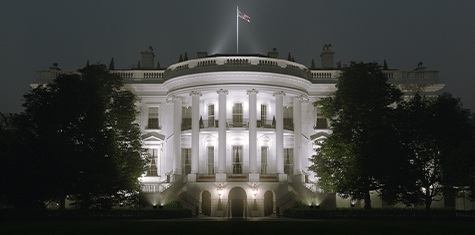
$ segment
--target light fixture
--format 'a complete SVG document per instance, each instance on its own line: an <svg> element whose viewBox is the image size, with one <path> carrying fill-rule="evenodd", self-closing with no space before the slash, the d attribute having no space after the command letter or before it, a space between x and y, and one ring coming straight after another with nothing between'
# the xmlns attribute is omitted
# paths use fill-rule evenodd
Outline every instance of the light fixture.
<svg viewBox="0 0 475 235"><path fill-rule="evenodd" d="M218 195L220 198L223 192L223 190L221 184L219 184L218 186L217 193L218 191Z"/></svg>
<svg viewBox="0 0 475 235"><path fill-rule="evenodd" d="M153 204L153 209L157 209L157 208L156 204Z"/></svg>
<svg viewBox="0 0 475 235"><path fill-rule="evenodd" d="M252 193L254 197L256 197L258 192L258 187L257 189L256 184L254 184L252 188Z"/></svg>

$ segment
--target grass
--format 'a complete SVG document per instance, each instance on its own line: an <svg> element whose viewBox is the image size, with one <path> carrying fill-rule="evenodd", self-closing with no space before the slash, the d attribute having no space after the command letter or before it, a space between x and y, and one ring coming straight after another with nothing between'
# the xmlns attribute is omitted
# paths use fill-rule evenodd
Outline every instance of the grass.
<svg viewBox="0 0 475 235"><path fill-rule="evenodd" d="M475 223L460 221L397 221L337 220L287 220L265 221L221 221L181 220L119 220L97 221L54 221L32 222L0 222L0 234L4 235L11 234L63 234L89 234L112 234L116 235L125 234L138 234L142 235L151 234L205 234L210 235L217 234L221 235L236 234L242 235L257 234L270 234L274 235L281 234L353 234L428 234L432 235L441 234L475 234Z"/></svg>

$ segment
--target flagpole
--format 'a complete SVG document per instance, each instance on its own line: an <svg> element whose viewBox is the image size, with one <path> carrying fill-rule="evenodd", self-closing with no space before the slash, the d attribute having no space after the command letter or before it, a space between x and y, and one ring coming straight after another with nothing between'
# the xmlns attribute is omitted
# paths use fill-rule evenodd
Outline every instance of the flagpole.
<svg viewBox="0 0 475 235"><path fill-rule="evenodd" d="M237 8L237 19L236 17L237 21L237 53L235 54L238 54L238 27L239 23L238 25L239 19L239 14L238 5Z"/></svg>

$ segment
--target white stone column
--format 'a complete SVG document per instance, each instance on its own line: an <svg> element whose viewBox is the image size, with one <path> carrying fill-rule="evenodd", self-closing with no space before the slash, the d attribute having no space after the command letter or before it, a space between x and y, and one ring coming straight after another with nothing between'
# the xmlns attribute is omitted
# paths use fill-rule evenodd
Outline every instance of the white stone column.
<svg viewBox="0 0 475 235"><path fill-rule="evenodd" d="M273 94L276 100L275 105L276 115L275 113L276 121L275 131L276 133L276 158L277 174L279 174L279 181L285 181L287 180L287 176L284 172L284 160L283 153L284 155L283 144L283 96L285 96L285 92L283 91L278 91Z"/></svg>
<svg viewBox="0 0 475 235"><path fill-rule="evenodd" d="M226 97L228 94L228 90L221 89L216 92L219 94L219 110L218 133L218 168L216 176L216 182L226 182Z"/></svg>
<svg viewBox="0 0 475 235"><path fill-rule="evenodd" d="M199 92L197 92L193 91L189 93L192 98L192 138L191 161L191 171L189 175L188 176L188 181L192 182L196 182L197 178L198 171L199 157L199 135L200 131L199 126L199 115L200 97L203 95Z"/></svg>
<svg viewBox="0 0 475 235"><path fill-rule="evenodd" d="M250 89L252 90L247 90L247 94L249 95L249 182L259 182L259 176L257 168L257 117L256 98L258 91L254 89Z"/></svg>
<svg viewBox="0 0 475 235"><path fill-rule="evenodd" d="M182 173L181 164L181 132L182 110L182 97L178 96L172 96L172 100L174 105L173 126L173 151L174 149L173 174L175 175L181 175Z"/></svg>
<svg viewBox="0 0 475 235"><path fill-rule="evenodd" d="M293 151L294 161L294 175L300 175L301 173L301 160L302 144L301 140L302 140L301 134L302 135L301 111L301 102L303 98L302 96L298 96L293 98L293 112L294 134L294 147Z"/></svg>

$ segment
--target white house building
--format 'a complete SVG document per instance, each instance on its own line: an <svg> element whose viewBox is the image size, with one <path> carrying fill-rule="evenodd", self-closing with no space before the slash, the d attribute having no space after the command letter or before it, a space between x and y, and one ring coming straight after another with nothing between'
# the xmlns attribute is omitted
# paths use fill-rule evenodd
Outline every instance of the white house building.
<svg viewBox="0 0 475 235"><path fill-rule="evenodd" d="M329 45L325 45L321 54L321 68L311 68L295 62L279 58L276 49L266 55L254 54L245 55L241 54L228 55L220 54L209 55L205 52L197 52L197 58L173 64L166 68L156 68L153 49L142 52L141 66L131 69L110 71L124 78L127 88L133 91L140 99L137 107L141 113L138 119L143 135L143 144L153 158L150 169L140 179L151 203L158 204L170 199L179 199L187 206L197 209L205 215L238 217L249 216L266 216L290 205L297 199L309 198L324 208L349 207L351 202L339 198L334 194L321 191L316 185L316 177L306 169L310 164L308 159L318 147L314 142L329 135L328 123L320 114L318 107L312 106L314 102L333 93L340 71L334 64L334 53ZM444 85L439 83L437 71L429 71L420 65L417 69L408 71L392 70L384 71L390 82L396 84L408 95L418 92L427 96L435 96ZM52 67L47 71L38 71L37 83L47 82L59 74L68 72ZM382 202L375 196L372 200L375 207L382 206Z"/></svg>

